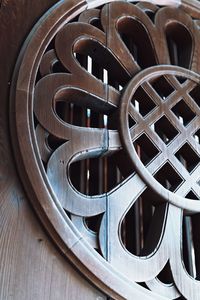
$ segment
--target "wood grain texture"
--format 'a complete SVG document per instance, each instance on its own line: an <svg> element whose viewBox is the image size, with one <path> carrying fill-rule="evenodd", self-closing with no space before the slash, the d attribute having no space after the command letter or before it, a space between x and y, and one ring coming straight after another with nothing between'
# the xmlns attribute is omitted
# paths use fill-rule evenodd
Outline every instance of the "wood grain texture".
<svg viewBox="0 0 200 300"><path fill-rule="evenodd" d="M0 234L1 246L0 259L1 263L0 274L0 299L12 299L16 300L35 299L47 300L74 299L100 299L104 300L105 298L102 294L95 289L80 275L74 269L60 254L43 231L31 208L27 204L26 200L21 193L15 186L13 191L2 205L1 210L1 230Z"/></svg>
<svg viewBox="0 0 200 300"><path fill-rule="evenodd" d="M1 2L0 17L0 43L1 47L0 52L0 76L1 80L0 85L0 300L6 300L10 299L17 300L27 300L35 299L40 300L89 299L94 300L107 299L104 295L91 286L69 263L60 253L44 230L30 205L24 192L16 170L11 149L9 127L9 116L8 112L9 104L9 92L12 74L21 47L27 35L40 16L57 1L53 0L41 1L15 1L10 0Z"/></svg>

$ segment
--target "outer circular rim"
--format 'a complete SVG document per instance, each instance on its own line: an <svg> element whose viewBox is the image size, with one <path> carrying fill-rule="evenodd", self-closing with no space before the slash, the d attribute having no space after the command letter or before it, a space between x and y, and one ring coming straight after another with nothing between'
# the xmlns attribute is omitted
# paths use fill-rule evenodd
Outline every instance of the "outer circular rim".
<svg viewBox="0 0 200 300"><path fill-rule="evenodd" d="M185 198L178 195L168 190L161 185L152 175L147 169L141 161L138 156L134 146L131 138L129 124L128 125L129 106L135 92L143 81L150 79L153 76L171 75L178 76L183 76L194 81L199 84L200 80L200 76L194 72L185 69L180 67L165 65L161 66L157 66L151 67L141 72L132 79L129 83L121 99L120 108L120 134L123 145L135 169L139 175L146 184L149 187L164 200L172 204L188 211L195 212L200 212L200 204L199 200L194 200Z"/></svg>
<svg viewBox="0 0 200 300"><path fill-rule="evenodd" d="M61 208L50 188L44 171L39 164L39 160L37 146L34 142L34 138L32 116L32 102L34 78L42 55L48 42L63 25L78 14L84 10L98 5L105 4L112 1L101 1L91 0L87 2L78 0L64 1L61 0L55 5L37 22L24 44L17 61L13 76L11 91L10 124L13 148L18 169L20 176L27 194L36 212L47 231L65 256L69 258L76 267L94 284L103 292L115 299L134 299L161 300L167 299L143 288L135 283L129 281L120 274L107 262L90 247L64 213ZM200 7L199 3L193 1L188 5L186 0L182 4L183 10L189 8L195 15ZM53 28L51 24L54 24Z"/></svg>

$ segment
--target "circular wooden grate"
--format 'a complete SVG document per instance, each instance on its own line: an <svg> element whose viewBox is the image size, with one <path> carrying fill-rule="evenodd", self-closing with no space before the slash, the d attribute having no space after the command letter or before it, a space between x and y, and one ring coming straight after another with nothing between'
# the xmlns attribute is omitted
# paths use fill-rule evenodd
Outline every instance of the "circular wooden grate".
<svg viewBox="0 0 200 300"><path fill-rule="evenodd" d="M47 13L35 27L20 55L14 77L12 112L15 116L13 140L20 172L31 201L49 233L60 248L80 269L86 276L111 297L117 299L198 299L200 290L200 272L198 226L200 207L200 106L199 19L199 13L195 6L184 4L180 7L164 7L146 2L79 3L61 1Z"/></svg>

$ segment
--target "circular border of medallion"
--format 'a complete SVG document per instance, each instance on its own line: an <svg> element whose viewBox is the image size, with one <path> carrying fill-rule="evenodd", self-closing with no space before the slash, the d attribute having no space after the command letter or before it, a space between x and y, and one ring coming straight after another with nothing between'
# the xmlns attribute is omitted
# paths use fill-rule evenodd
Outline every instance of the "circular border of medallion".
<svg viewBox="0 0 200 300"><path fill-rule="evenodd" d="M129 281L119 273L94 250L83 238L64 212L50 186L39 157L35 134L33 128L33 92L37 71L43 54L48 44L63 25L67 23L86 9L95 7L112 1L84 1L74 0L72 1L60 1L49 10L46 13L37 23L29 35L22 49L17 62L13 77L11 92L10 124L13 147L16 161L22 182L29 198L36 212L47 231L65 256L70 259L75 266L94 284L105 293L115 299L138 299L161 300L167 299L148 290L133 282ZM190 14L197 15L197 11L200 7L197 3L192 1L188 5L186 0L181 5L182 8L190 11ZM160 1L150 1L154 3Z"/></svg>

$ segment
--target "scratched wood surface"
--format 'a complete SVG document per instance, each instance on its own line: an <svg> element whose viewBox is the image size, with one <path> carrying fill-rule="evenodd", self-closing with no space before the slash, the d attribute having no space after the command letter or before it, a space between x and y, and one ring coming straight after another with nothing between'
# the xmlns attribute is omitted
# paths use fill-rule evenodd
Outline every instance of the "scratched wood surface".
<svg viewBox="0 0 200 300"><path fill-rule="evenodd" d="M107 298L86 281L81 274L77 272L62 255L49 238L48 234L44 230L28 201L23 189L16 170L10 145L9 120L9 89L14 66L21 47L25 39L32 27L43 13L57 1L53 0L35 1L29 0L24 1L6 0L1 0L0 5L0 82L0 299L3 300L11 299L16 300L29 300L33 299L42 300L53 300L100 299L104 300Z"/></svg>

